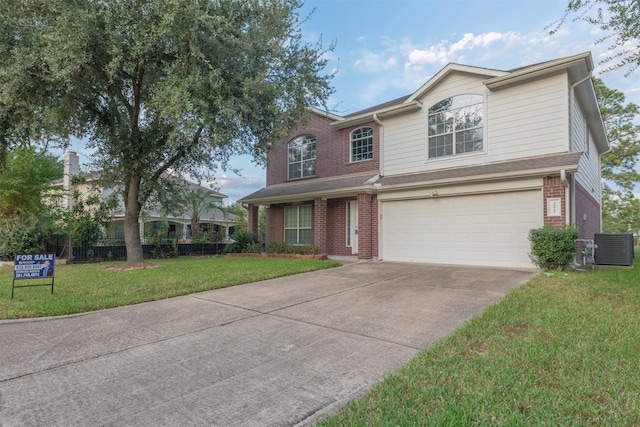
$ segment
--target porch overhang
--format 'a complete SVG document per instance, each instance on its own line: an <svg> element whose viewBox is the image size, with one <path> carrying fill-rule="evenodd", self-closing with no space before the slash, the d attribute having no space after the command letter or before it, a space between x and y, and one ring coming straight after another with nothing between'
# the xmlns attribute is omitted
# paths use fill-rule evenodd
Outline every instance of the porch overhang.
<svg viewBox="0 0 640 427"><path fill-rule="evenodd" d="M573 152L500 162L481 165L447 169L411 174L382 177L374 186L377 193L417 188L425 188L446 185L456 185L472 183L531 178L558 175L561 171L574 172L578 170L579 162L582 152Z"/></svg>
<svg viewBox="0 0 640 427"><path fill-rule="evenodd" d="M313 199L320 197L327 198L351 197L361 193L375 193L373 183L379 179L381 175L370 173L362 174L330 179L319 179L307 180L300 182L275 185L264 188L246 197L240 199L240 202L258 205L267 205L279 203L289 203L303 201Z"/></svg>

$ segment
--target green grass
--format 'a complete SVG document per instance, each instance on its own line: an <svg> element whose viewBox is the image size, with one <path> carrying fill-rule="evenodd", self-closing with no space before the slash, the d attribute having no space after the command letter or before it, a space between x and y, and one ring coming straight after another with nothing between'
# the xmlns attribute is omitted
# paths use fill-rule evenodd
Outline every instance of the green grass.
<svg viewBox="0 0 640 427"><path fill-rule="evenodd" d="M455 333L419 355L408 365L378 384L365 396L349 404L336 415L318 423L322 426L564 426L640 426L640 274L637 255L635 269L606 268L580 273L543 273L521 288L508 294L502 302L490 307Z"/></svg>
<svg viewBox="0 0 640 427"><path fill-rule="evenodd" d="M184 257L173 259L151 261L160 267L134 270L114 270L113 267L123 263L110 263L75 265L56 265L54 291L52 296L49 287L38 287L18 288L14 290L14 299L10 300L13 274L12 266L0 267L0 319L50 316L77 313L167 298L202 291L220 288L315 270L334 267L341 264L335 262L304 259L266 258ZM17 281L16 285L39 283L34 281Z"/></svg>

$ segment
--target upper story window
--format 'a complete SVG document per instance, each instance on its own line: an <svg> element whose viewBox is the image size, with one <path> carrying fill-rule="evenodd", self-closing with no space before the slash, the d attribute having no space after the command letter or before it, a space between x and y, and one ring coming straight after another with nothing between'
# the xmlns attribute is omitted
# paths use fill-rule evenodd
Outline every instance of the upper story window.
<svg viewBox="0 0 640 427"><path fill-rule="evenodd" d="M428 112L428 157L433 158L479 151L483 151L483 97L479 95L461 95L445 99L432 106Z"/></svg>
<svg viewBox="0 0 640 427"><path fill-rule="evenodd" d="M369 127L365 127L352 131L350 139L351 162L355 162L363 160L368 160L373 158L373 129Z"/></svg>
<svg viewBox="0 0 640 427"><path fill-rule="evenodd" d="M316 140L315 136L309 135L304 135L296 138L289 142L288 147L288 179L295 179L313 176L315 175L316 147Z"/></svg>

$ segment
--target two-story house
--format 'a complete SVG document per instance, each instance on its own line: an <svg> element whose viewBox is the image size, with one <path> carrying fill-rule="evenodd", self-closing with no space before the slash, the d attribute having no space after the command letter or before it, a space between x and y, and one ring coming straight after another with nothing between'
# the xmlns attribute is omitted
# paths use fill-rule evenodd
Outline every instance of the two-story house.
<svg viewBox="0 0 640 427"><path fill-rule="evenodd" d="M194 215L198 216L199 230L209 233L214 233L220 240L228 240L229 236L237 222L237 216L222 210L223 200L227 196L210 188L203 187L197 184L175 177L182 181L182 188L187 191L202 193L207 196L207 203L203 202L198 204L197 199L191 202L186 199L184 206L168 211L161 206L148 207L143 210L139 218L141 238L143 243L151 243L151 239L161 238L177 238L185 242L191 242L192 233L191 224ZM84 173L80 171L80 160L77 152L66 152L64 160L64 172L62 178L53 183L53 192L59 192L60 197L55 198L61 208L72 208L77 201L76 197L85 201L90 197L95 196L101 200L106 200L115 193L115 189L102 186L99 180L100 172L94 172ZM112 215L109 227L103 232L108 241L124 242L124 203L121 195L117 194L116 199L118 205Z"/></svg>
<svg viewBox="0 0 640 427"><path fill-rule="evenodd" d="M242 199L249 207L249 228L257 231L258 205L266 206L266 240L316 244L322 252L339 256L357 255L358 259L531 268L529 230L547 225L576 225L582 238L592 239L601 229L601 156L609 148L591 77L594 66L590 52L506 71L455 64L447 65L421 87L409 95L343 117L312 109L308 121L290 133L288 140L269 148L266 187Z"/></svg>

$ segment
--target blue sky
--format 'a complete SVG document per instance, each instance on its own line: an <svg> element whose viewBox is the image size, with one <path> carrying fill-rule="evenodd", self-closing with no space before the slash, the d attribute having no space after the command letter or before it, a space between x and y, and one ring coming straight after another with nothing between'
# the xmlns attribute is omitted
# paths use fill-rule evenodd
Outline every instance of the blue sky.
<svg viewBox="0 0 640 427"><path fill-rule="evenodd" d="M322 40L325 47L335 42L335 49L327 54L328 72L337 71L333 81L335 92L327 104L337 114L346 114L412 93L449 62L505 70L591 50L596 66L595 75L603 80L608 87L624 92L628 102L640 103L640 72L625 78L623 70L599 74L606 66L599 63L607 54L608 43L595 44L603 35L597 27L570 18L555 35L549 35L547 27L563 17L568 0L308 0L300 12L301 18L314 11L302 26L304 39L311 44ZM233 167L241 169L241 176L229 172L217 171L215 185L232 202L265 186L265 171L252 165L249 156L234 158Z"/></svg>

